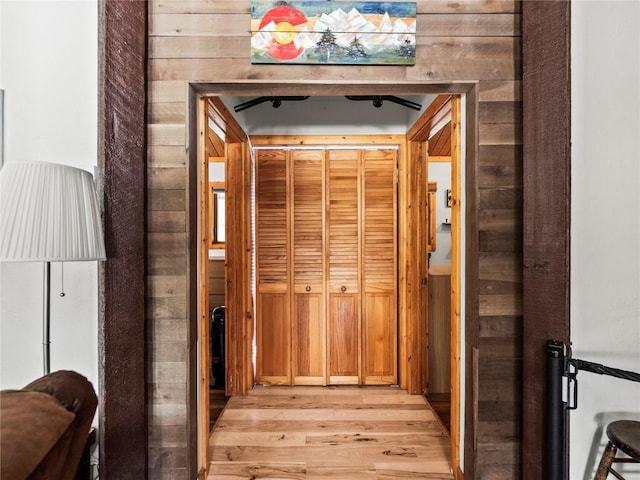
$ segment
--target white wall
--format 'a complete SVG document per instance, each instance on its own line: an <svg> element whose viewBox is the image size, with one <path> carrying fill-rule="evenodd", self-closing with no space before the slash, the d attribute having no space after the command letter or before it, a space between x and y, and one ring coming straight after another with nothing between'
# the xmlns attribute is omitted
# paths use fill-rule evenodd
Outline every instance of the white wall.
<svg viewBox="0 0 640 480"><path fill-rule="evenodd" d="M574 357L640 373L640 33L640 1L593 1L575 0L572 4L572 150L571 331ZM571 479L591 479L602 448L600 430L611 419L622 417L640 419L640 384L584 372L578 374L579 388L578 409L570 414ZM626 477L639 479L640 473Z"/></svg>
<svg viewBox="0 0 640 480"><path fill-rule="evenodd" d="M447 189L451 189L451 162L430 162L428 166L428 180L437 182L436 201L436 247L435 251L431 253L429 265L434 266L451 264L451 226L443 224L446 221L451 222L451 208L446 206Z"/></svg>
<svg viewBox="0 0 640 480"><path fill-rule="evenodd" d="M13 1L1 0L0 5L0 89L5 90L5 163L26 160L47 161L75 166L93 172L97 161L97 45L97 0L56 1ZM42 375L42 263L2 263L0 267L0 388L19 388ZM52 289L51 370L72 369L88 377L98 390L97 327L97 262L92 262L64 263L64 298L60 298L61 263L52 263Z"/></svg>

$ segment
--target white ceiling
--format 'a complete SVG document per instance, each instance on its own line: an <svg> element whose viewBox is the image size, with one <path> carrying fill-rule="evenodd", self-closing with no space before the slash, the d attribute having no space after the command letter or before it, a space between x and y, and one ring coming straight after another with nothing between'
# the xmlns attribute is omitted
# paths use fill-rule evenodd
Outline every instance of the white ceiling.
<svg viewBox="0 0 640 480"><path fill-rule="evenodd" d="M248 135L291 135L304 134L308 135L319 134L335 135L342 134L404 134L434 99L436 95L418 96L401 96L399 97L422 105L421 112L387 101L379 108L374 107L371 101L352 101L342 96L325 96L311 97L302 101L283 101L279 108L274 108L269 101L236 113L233 107L257 97L222 97L223 101Z"/></svg>

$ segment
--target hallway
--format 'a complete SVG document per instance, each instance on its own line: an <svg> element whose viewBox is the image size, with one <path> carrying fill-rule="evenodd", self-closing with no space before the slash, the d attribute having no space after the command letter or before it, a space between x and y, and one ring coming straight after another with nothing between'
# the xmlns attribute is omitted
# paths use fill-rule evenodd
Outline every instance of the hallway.
<svg viewBox="0 0 640 480"><path fill-rule="evenodd" d="M209 441L209 480L254 479L267 478L290 479L392 479L405 478L451 480L449 436L422 396L409 394L395 387L255 387L247 396L232 396L217 422Z"/></svg>

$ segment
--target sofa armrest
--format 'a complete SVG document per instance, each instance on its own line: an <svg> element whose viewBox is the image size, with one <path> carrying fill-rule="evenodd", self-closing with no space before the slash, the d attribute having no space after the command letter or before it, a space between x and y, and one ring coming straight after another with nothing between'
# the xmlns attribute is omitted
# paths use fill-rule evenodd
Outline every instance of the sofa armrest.
<svg viewBox="0 0 640 480"><path fill-rule="evenodd" d="M76 416L70 428L73 430L66 455L66 462L61 480L74 478L84 448L87 441L92 422L98 403L95 391L87 378L73 371L57 371L37 379L22 389L26 391L35 391L48 394L57 399L60 404Z"/></svg>
<svg viewBox="0 0 640 480"><path fill-rule="evenodd" d="M0 479L25 479L34 472L41 463L67 434L75 419L75 415L67 410L53 397L45 393L13 390L0 391L0 443L2 447L0 451Z"/></svg>

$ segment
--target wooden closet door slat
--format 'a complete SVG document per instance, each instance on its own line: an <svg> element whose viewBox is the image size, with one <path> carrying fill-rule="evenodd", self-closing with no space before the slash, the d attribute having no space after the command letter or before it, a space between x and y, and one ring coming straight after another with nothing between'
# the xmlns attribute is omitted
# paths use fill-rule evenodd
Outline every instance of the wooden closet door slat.
<svg viewBox="0 0 640 480"><path fill-rule="evenodd" d="M396 181L397 155L395 150L362 150L362 157L362 244L363 252L362 289L364 342L363 351L363 380L365 384L391 384L397 382L397 301L396 296L397 274L397 217L397 185Z"/></svg>
<svg viewBox="0 0 640 480"><path fill-rule="evenodd" d="M293 383L303 385L326 385L326 337L324 280L324 150L291 150L292 204L292 222L291 233L293 261L292 266L293 288L292 334L293 342Z"/></svg>
<svg viewBox="0 0 640 480"><path fill-rule="evenodd" d="M327 222L327 280L328 308L327 327L328 331L327 342L329 384L359 384L361 367L360 292L359 262L360 256L359 210L360 196L359 165L359 150L332 150L327 152L327 206L326 210Z"/></svg>
<svg viewBox="0 0 640 480"><path fill-rule="evenodd" d="M257 150L256 155L256 185L255 198L256 220L256 275L257 283L256 314L257 354L256 365L257 383L270 384L291 384L291 336L289 274L289 240L288 173L286 152L277 150Z"/></svg>

